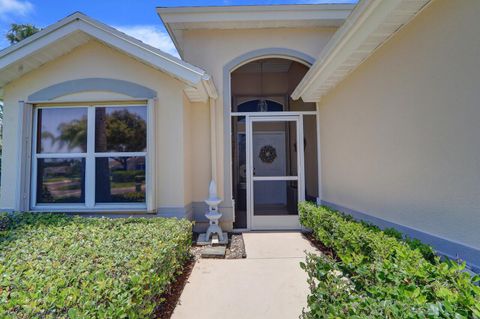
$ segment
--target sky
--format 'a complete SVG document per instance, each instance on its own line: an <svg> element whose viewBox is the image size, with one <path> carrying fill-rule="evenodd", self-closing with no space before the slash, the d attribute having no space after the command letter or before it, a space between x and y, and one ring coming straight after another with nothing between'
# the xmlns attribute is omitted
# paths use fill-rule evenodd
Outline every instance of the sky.
<svg viewBox="0 0 480 319"><path fill-rule="evenodd" d="M173 44L156 12L155 7L223 5L244 5L295 4L336 3L352 3L356 0L0 0L0 49L7 47L9 43L4 36L10 28L10 23L27 23L43 28L55 22L76 11L82 12L93 18L116 28L151 45L171 54L178 56Z"/></svg>

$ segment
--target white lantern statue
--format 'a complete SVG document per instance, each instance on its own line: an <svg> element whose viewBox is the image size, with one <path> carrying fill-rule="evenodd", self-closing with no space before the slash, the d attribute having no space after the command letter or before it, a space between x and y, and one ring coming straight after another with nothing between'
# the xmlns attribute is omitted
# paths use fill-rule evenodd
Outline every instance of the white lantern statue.
<svg viewBox="0 0 480 319"><path fill-rule="evenodd" d="M209 241L211 236L214 234L217 234L220 242L224 242L226 234L223 233L219 225L219 219L221 218L222 214L219 212L218 207L222 200L217 196L217 189L216 184L214 180L211 180L209 187L209 198L204 201L209 206L209 210L205 215L209 221L209 226L206 233L205 241Z"/></svg>

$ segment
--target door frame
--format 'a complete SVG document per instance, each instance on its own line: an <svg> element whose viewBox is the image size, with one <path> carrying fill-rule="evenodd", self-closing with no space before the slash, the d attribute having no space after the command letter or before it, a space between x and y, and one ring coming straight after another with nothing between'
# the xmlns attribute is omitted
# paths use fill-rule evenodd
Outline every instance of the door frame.
<svg viewBox="0 0 480 319"><path fill-rule="evenodd" d="M303 116L300 114L285 113L275 114L270 113L251 113L246 116L246 125L245 129L246 139L246 163L247 197L247 228L251 230L284 229L301 229L298 215L290 215L254 216L254 193L253 186L255 181L297 181L298 202L305 201L305 195L304 155ZM253 122L286 122L296 122L297 167L297 176L266 176L262 177L253 175ZM290 157L290 154L285 155Z"/></svg>

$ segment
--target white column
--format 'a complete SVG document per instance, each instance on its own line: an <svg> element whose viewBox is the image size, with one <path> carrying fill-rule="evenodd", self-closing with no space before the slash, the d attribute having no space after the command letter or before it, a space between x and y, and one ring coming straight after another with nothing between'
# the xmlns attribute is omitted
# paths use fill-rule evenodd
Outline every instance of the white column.
<svg viewBox="0 0 480 319"><path fill-rule="evenodd" d="M318 165L317 163L318 173L318 191L317 204L321 204L322 196L322 166L321 155L320 124L320 102L316 102L316 108L317 116L316 114L317 140L317 159Z"/></svg>

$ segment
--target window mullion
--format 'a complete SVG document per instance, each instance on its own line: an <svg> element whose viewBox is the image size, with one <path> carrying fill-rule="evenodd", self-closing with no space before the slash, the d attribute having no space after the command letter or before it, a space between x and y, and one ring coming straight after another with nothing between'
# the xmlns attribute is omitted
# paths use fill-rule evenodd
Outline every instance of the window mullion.
<svg viewBox="0 0 480 319"><path fill-rule="evenodd" d="M145 157L147 154L147 152L106 152L102 153L95 153L95 157Z"/></svg>
<svg viewBox="0 0 480 319"><path fill-rule="evenodd" d="M88 109L87 134L87 149L86 160L85 183L85 204L87 208L93 208L95 205L95 158L94 154L95 150L95 107L91 106Z"/></svg>

